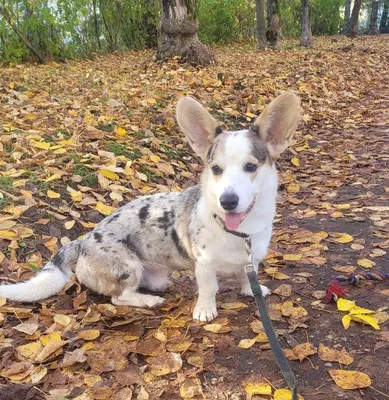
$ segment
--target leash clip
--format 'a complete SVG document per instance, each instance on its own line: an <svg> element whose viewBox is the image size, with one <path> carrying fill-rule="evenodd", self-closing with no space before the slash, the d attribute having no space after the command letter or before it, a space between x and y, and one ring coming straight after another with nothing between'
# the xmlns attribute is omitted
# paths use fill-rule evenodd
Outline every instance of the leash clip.
<svg viewBox="0 0 389 400"><path fill-rule="evenodd" d="M250 263L245 266L244 269L247 275L248 274L254 272L255 272L255 268L253 264L252 263L251 261Z"/></svg>

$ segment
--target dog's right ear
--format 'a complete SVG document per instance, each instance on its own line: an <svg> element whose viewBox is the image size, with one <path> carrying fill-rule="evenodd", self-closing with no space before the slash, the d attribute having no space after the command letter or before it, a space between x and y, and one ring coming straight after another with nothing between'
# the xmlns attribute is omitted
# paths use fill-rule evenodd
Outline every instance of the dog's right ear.
<svg viewBox="0 0 389 400"><path fill-rule="evenodd" d="M191 146L198 156L199 155L204 161L206 159L207 152L216 134L221 132L218 122L213 118L199 102L190 97L183 97L178 101L176 112L176 116L179 126L186 136Z"/></svg>

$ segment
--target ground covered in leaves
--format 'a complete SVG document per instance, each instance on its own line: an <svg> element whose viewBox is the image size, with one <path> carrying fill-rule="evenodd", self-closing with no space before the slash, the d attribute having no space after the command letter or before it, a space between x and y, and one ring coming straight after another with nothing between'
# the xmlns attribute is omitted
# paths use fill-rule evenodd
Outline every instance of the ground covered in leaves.
<svg viewBox="0 0 389 400"><path fill-rule="evenodd" d="M297 375L300 393L306 399L389 399L389 347L388 282L366 282L350 289L350 300L372 312L359 309L352 303L328 304L323 299L328 282L337 274L357 271L388 272L389 224L389 78L387 74L389 36L375 37L317 39L314 50L299 49L292 44L285 51L256 53L253 45L215 48L218 65L200 70L173 61L159 66L151 62L152 52L138 52L100 57L93 60L43 65L18 65L0 70L0 245L1 281L10 283L32 277L61 246L84 234L120 205L140 195L171 190L181 190L198 182L201 164L186 145L176 125L174 113L177 99L186 93L200 99L228 129L245 128L278 92L291 89L301 94L303 117L296 140L280 161L280 197L272 244L260 277L274 291L269 300L270 312L281 343ZM193 273L174 273L172 288L165 295L167 302L160 310L130 309L109 304L109 299L99 296L73 282L60 295L33 305L9 303L0 298L0 387L2 399L140 399L288 399L285 387L270 351L252 299L240 297L234 279L223 278L218 298L219 317L210 324L193 323L191 313L196 294Z"/></svg>

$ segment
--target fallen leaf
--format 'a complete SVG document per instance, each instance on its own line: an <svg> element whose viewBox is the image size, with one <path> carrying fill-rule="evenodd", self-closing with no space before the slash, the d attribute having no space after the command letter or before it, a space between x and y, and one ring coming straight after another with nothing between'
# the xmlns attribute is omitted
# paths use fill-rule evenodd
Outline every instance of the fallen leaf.
<svg viewBox="0 0 389 400"><path fill-rule="evenodd" d="M340 370L330 369L328 372L336 384L336 385L345 390L361 389L371 386L371 381L370 377L366 374L358 371Z"/></svg>
<svg viewBox="0 0 389 400"><path fill-rule="evenodd" d="M321 360L327 362L337 362L344 365L350 365L354 360L352 356L344 349L343 347L341 351L339 350L328 347L320 343L319 346L318 351L318 355Z"/></svg>

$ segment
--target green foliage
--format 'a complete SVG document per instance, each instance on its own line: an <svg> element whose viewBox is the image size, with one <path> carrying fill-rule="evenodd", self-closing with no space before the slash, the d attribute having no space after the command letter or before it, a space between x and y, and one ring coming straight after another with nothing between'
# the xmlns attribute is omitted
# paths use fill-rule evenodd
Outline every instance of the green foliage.
<svg viewBox="0 0 389 400"><path fill-rule="evenodd" d="M200 40L206 43L228 43L240 39L248 37L253 37L255 33L255 2L244 0L209 0L200 2L198 18L200 25Z"/></svg>
<svg viewBox="0 0 389 400"><path fill-rule="evenodd" d="M0 6L4 8L11 17L12 23L40 54L47 60L68 58L91 57L98 52L124 51L134 49L155 48L157 44L158 28L161 16L161 0L0 0ZM228 43L238 40L251 40L255 38L256 28L255 0L185 0L188 6L198 18L200 25L199 38L206 43ZM314 35L338 34L343 25L344 0L311 0L312 31ZM0 59L15 62L34 58L30 51L18 36L0 11ZM300 17L300 0L280 0L282 33L286 37L297 37L301 34ZM362 19L363 14L368 17L371 6L371 0L364 0L362 8L365 12L361 12L360 30L366 29L368 18Z"/></svg>

